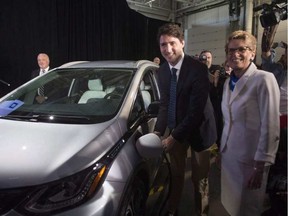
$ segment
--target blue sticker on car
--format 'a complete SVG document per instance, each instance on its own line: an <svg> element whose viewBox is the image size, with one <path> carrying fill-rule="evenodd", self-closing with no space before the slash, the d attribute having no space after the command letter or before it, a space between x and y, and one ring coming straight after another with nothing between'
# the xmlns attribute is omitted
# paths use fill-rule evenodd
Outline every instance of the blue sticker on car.
<svg viewBox="0 0 288 216"><path fill-rule="evenodd" d="M0 116L5 116L9 114L15 110L17 109L25 103L19 100L11 100L9 101L5 101L1 103L0 104Z"/></svg>

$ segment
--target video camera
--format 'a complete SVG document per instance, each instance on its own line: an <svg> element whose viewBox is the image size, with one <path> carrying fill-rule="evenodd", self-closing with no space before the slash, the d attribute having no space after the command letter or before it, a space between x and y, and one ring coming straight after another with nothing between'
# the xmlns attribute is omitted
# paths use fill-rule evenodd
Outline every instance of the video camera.
<svg viewBox="0 0 288 216"><path fill-rule="evenodd" d="M287 2L282 0L274 0L269 4L265 3L261 5L254 8L253 9L254 12L262 10L262 14L260 17L260 21L263 28L267 28L267 27L275 25L281 21L282 20L286 20L287 18Z"/></svg>

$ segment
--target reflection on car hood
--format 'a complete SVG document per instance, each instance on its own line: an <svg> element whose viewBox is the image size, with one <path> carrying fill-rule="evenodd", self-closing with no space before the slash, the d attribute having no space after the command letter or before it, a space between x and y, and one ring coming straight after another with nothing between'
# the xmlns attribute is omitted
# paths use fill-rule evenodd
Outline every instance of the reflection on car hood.
<svg viewBox="0 0 288 216"><path fill-rule="evenodd" d="M116 123L111 125L111 121L100 124L88 125L74 125L43 123L35 123L18 121L0 120L0 126L1 130L0 137L0 188L18 187L39 184L59 179L77 172L97 161L119 138L119 128Z"/></svg>

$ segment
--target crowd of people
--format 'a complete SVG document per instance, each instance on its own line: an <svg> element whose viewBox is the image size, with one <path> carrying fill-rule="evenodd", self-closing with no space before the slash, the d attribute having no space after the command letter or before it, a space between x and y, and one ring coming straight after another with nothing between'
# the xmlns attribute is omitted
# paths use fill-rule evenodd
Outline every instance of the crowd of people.
<svg viewBox="0 0 288 216"><path fill-rule="evenodd" d="M202 206L203 196L208 194L203 192L203 185L207 187L207 181L210 163L210 154L212 146L217 145L221 174L221 201L228 214L232 216L260 216L263 212L265 194L269 192L271 209L267 215L280 215L287 212L286 197L287 191L287 44L282 42L278 45L284 48L285 52L278 62L275 62L275 44L273 40L277 26L270 27L264 30L262 42L262 64L259 68L254 62L256 54L257 44L256 38L250 32L239 30L231 33L225 46L226 59L222 65L214 65L212 52L204 49L199 55L190 56L184 52L185 42L182 29L177 24L169 23L159 28L158 39L160 49L162 56L166 61L161 64L157 74L157 78L160 91L160 108L154 133L161 137L163 148L170 158L172 179L168 202L162 215L178 215L178 210L183 189L187 150L191 148L192 180L194 188L194 195L196 215L208 215L207 210L209 206ZM214 121L217 131L216 136L211 135L215 127L211 126L205 128L205 133L202 133L204 123L208 115L206 110L212 110L213 116L210 121ZM208 142L204 141L209 137L211 138ZM274 183L281 180L282 184ZM212 109L207 109L211 105Z"/></svg>

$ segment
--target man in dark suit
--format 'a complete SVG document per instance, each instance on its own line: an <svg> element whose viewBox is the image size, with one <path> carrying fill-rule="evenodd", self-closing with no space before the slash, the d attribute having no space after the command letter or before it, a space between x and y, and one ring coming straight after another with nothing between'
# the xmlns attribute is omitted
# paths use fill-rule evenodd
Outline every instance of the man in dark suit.
<svg viewBox="0 0 288 216"><path fill-rule="evenodd" d="M200 153L194 157L191 157L192 161L192 179L195 189L199 196L199 183L203 175L208 174L209 164L209 152L207 155L205 150L211 146L216 141L216 129L212 106L208 96L209 94L209 88L208 69L206 65L185 54L183 50L185 44L183 31L178 25L169 23L160 27L158 33L158 38L161 54L167 61L160 66L158 73L158 81L160 92L160 106L154 133L163 137L162 144L165 151L169 153L171 168L171 186L166 207L166 215L175 215L180 201L183 187L187 152L189 145L194 150ZM173 74L171 71L176 71L176 90L174 89ZM196 200L196 208L201 208L201 197L200 202ZM175 96L176 98L175 107L173 107ZM213 134L206 134L212 130Z"/></svg>
<svg viewBox="0 0 288 216"><path fill-rule="evenodd" d="M40 76L49 71L49 67L50 62L49 57L46 53L39 53L37 57L37 61L39 68L35 70L33 70L31 74L31 78L36 78L34 77ZM44 86L43 89L39 88L38 90L38 94L35 98L35 99L38 103L42 103L47 99L47 95L45 93ZM47 94L47 90L46 88L46 92Z"/></svg>

